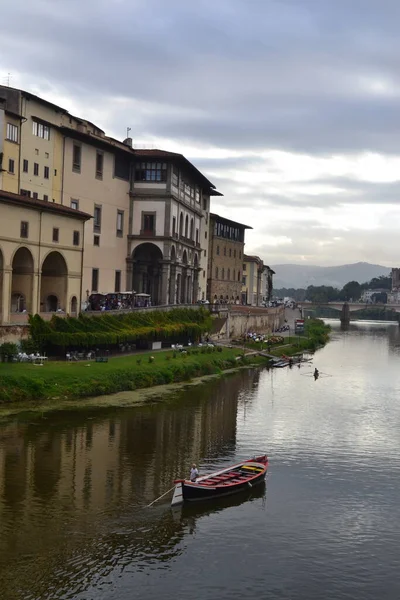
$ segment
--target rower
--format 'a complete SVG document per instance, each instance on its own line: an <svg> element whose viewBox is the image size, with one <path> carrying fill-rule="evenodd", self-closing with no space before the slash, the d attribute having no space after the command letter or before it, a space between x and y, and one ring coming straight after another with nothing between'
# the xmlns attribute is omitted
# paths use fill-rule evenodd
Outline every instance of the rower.
<svg viewBox="0 0 400 600"><path fill-rule="evenodd" d="M190 480L191 482L195 482L199 475L199 472L196 466L197 465L193 463L191 468L190 475Z"/></svg>
<svg viewBox="0 0 400 600"><path fill-rule="evenodd" d="M319 376L319 372L317 368L315 368L314 373L314 379L316 380Z"/></svg>

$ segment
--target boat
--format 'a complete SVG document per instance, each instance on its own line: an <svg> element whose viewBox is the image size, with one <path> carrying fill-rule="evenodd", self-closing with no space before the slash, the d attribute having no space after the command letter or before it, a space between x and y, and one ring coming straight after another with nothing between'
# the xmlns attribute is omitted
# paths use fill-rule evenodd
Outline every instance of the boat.
<svg viewBox="0 0 400 600"><path fill-rule="evenodd" d="M212 473L198 477L195 482L184 479L176 479L174 482L175 488L171 504L173 506L186 502L190 502L210 500L249 490L254 486L263 482L265 478L268 466L268 456L265 454L261 456L257 456L234 465Z"/></svg>

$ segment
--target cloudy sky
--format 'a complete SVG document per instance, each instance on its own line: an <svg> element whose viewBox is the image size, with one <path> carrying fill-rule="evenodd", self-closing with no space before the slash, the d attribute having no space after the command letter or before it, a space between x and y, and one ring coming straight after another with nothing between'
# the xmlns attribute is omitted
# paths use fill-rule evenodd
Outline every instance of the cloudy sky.
<svg viewBox="0 0 400 600"><path fill-rule="evenodd" d="M297 263L328 265L365 261L392 266L400 265L400 0L38 0L1 2L0 37L0 82L5 84L10 73L12 86L32 91L101 126L108 134L123 139L129 126L135 144L182 152L215 183L225 197L214 200L213 211L254 227L247 237L246 252L259 254L268 264Z"/></svg>

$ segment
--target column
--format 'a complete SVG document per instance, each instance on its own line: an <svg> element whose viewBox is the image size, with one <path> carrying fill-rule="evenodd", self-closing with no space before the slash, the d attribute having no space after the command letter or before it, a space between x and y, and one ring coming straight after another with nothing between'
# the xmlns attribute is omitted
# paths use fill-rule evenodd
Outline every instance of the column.
<svg viewBox="0 0 400 600"><path fill-rule="evenodd" d="M199 276L200 268L195 268L193 272L193 293L192 297L193 299L193 303L197 303L198 299L199 280Z"/></svg>
<svg viewBox="0 0 400 600"><path fill-rule="evenodd" d="M169 304L176 304L176 266L173 264L171 264L170 267L169 289Z"/></svg>
<svg viewBox="0 0 400 600"><path fill-rule="evenodd" d="M11 300L12 278L12 269L4 269L3 272L2 289L0 290L2 294L2 310L0 316L0 320L2 323L6 323L10 322Z"/></svg>
<svg viewBox="0 0 400 600"><path fill-rule="evenodd" d="M32 300L29 312L34 315L35 314L45 311L45 307L43 307L43 311L41 310L40 301L41 296L40 292L40 288L41 272L39 273L35 272L33 275L33 281Z"/></svg>
<svg viewBox="0 0 400 600"><path fill-rule="evenodd" d="M170 267L170 263L163 263L161 267L161 279L160 302L161 305L167 305L169 302L169 287Z"/></svg>

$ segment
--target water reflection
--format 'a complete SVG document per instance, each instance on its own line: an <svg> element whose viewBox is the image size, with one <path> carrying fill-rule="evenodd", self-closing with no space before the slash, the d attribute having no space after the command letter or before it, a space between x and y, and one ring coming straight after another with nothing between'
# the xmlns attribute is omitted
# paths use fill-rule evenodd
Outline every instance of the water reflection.
<svg viewBox="0 0 400 600"><path fill-rule="evenodd" d="M283 600L371 600L400 597L398 546L400 542L400 506L398 502L400 408L399 327L391 324L352 323L345 333L336 322L331 343L315 355L313 362L298 369L244 370L234 376L187 389L167 403L100 414L93 411L76 415L53 415L45 419L12 422L0 429L0 588L6 600L114 600L195 597L201 600L267 598ZM267 450L271 458L266 490L252 489L250 496L226 498L215 505L195 505L172 511L166 502L145 509L146 505L170 487L173 477L185 475L193 459L205 470L251 455L256 450ZM311 374L316 366L322 375L315 382Z"/></svg>
<svg viewBox="0 0 400 600"><path fill-rule="evenodd" d="M174 478L186 474L193 459L205 465L219 464L235 454L237 405L241 387L256 379L257 373L252 372L199 387L192 387L167 404L156 404L143 409L126 410L105 416L96 414L54 415L26 423L16 421L0 429L0 561L3 584L13 587L15 579L31 581L55 570L59 579L61 564L65 579L70 580L64 570L65 563L71 566L70 556L79 557L80 566L73 579L79 570L81 581L88 576L80 571L100 560L113 563L116 542L128 560L134 555L147 560L153 556L172 556L182 534L182 526L177 527L175 518L164 514L154 521L154 511L146 514L139 510L170 487ZM116 536L112 532L116 517L123 530ZM46 592L41 589L34 593L32 597L46 598ZM63 597L51 587L51 598ZM30 561L30 557L39 557L39 563ZM27 589L24 597L29 598Z"/></svg>

